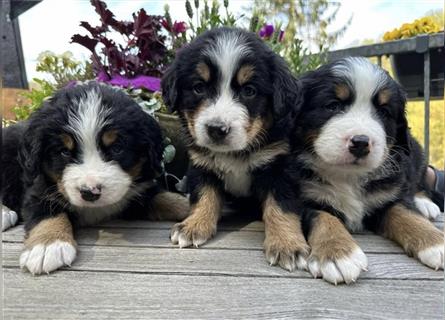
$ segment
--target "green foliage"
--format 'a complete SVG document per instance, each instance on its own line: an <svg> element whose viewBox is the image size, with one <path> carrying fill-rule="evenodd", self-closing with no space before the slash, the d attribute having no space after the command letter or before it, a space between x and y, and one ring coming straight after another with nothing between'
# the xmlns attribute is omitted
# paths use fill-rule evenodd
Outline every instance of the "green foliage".
<svg viewBox="0 0 445 320"><path fill-rule="evenodd" d="M81 81L93 79L94 75L91 63L85 61L85 62L74 59L71 52L67 51L62 54L56 54L50 51L45 51L39 54L38 61L36 68L36 71L45 73L53 78L51 82L57 89L63 87L71 81Z"/></svg>
<svg viewBox="0 0 445 320"><path fill-rule="evenodd" d="M223 5L225 9L225 15L221 16L219 12L220 10L220 3L216 0L211 0L211 5L209 8L209 0L204 0L200 10L201 0L194 0L194 9L189 0L186 0L185 7L189 20L188 24L191 31L190 38L189 40L191 40L208 30L218 27L226 26L231 27L236 26L237 21L245 15L241 15L239 18L235 18L234 14L228 11L229 0L224 0ZM193 20L195 18L195 23Z"/></svg>
<svg viewBox="0 0 445 320"><path fill-rule="evenodd" d="M14 107L12 111L13 111L16 117L16 120L26 120L31 114L31 113L40 108L44 100L52 95L56 89L54 85L49 82L45 80L34 78L33 81L38 84L39 88L34 88L27 92L23 93L23 97L30 101L26 105L18 106Z"/></svg>
<svg viewBox="0 0 445 320"><path fill-rule="evenodd" d="M49 97L58 89L73 81L83 81L93 79L94 75L91 64L87 62L78 61L73 58L72 53L68 51L58 55L50 51L46 51L39 54L38 61L36 67L36 71L46 74L52 80L45 80L36 78L32 79L36 86L29 91L22 94L22 95L29 103L19 106L14 107L13 110L17 120L25 120L29 117L31 113L40 108L44 100Z"/></svg>

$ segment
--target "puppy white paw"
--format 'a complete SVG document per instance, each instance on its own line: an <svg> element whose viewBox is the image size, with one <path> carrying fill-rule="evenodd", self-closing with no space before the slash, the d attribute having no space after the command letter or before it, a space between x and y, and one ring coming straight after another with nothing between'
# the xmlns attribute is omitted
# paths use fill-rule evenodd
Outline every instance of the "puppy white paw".
<svg viewBox="0 0 445 320"><path fill-rule="evenodd" d="M424 216L429 219L432 220L436 219L441 213L441 212L438 206L428 198L422 197L418 197L416 196L414 200L415 200L415 205Z"/></svg>
<svg viewBox="0 0 445 320"><path fill-rule="evenodd" d="M216 226L208 225L195 225L186 220L182 223L178 223L173 226L171 232L170 237L172 244L178 244L180 248L183 248L193 246L197 248L208 241L216 232Z"/></svg>
<svg viewBox="0 0 445 320"><path fill-rule="evenodd" d="M71 244L67 242L58 240L48 245L38 244L31 248L24 251L20 257L20 264L21 268L25 268L34 275L51 272L64 266L70 266L76 257L76 248Z"/></svg>
<svg viewBox="0 0 445 320"><path fill-rule="evenodd" d="M2 231L4 231L16 225L18 220L18 216L16 212L12 210L11 210L5 206L2 206Z"/></svg>
<svg viewBox="0 0 445 320"><path fill-rule="evenodd" d="M308 268L310 272L315 278L320 277L327 281L336 285L340 283L344 283L348 284L355 281L359 276L362 271L367 271L367 264L368 266L367 258L363 251L359 248L356 248L350 255L337 259L326 259L322 263L317 257L311 256L308 263Z"/></svg>
<svg viewBox="0 0 445 320"><path fill-rule="evenodd" d="M431 247L423 250L418 253L418 257L421 262L427 266L436 270L443 269L444 269L444 244L433 246Z"/></svg>

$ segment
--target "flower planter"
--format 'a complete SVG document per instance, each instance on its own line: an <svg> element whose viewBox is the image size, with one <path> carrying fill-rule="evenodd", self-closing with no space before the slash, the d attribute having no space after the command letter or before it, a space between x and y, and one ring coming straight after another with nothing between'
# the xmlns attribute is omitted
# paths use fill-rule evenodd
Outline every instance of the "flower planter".
<svg viewBox="0 0 445 320"><path fill-rule="evenodd" d="M390 59L395 78L406 90L410 99L423 98L424 96L424 53L408 52L406 53L400 53L392 55ZM445 50L442 48L434 48L430 50L430 98L444 98L444 83L445 61Z"/></svg>
<svg viewBox="0 0 445 320"><path fill-rule="evenodd" d="M180 179L184 176L187 170L188 166L188 155L186 145L183 138L184 137L182 125L178 116L156 112L155 114L158 119L164 135L170 138L172 145L175 147L176 151L175 157L171 163L166 164L166 171L169 173L174 175ZM173 180L171 184L169 180L169 186L177 182Z"/></svg>

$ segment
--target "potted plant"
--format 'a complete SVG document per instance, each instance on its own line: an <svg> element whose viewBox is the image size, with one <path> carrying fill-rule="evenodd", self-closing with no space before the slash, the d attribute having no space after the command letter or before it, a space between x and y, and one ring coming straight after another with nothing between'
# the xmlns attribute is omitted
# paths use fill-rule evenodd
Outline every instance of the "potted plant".
<svg viewBox="0 0 445 320"><path fill-rule="evenodd" d="M423 53L411 52L393 54L390 58L391 64L395 77L402 86L406 89L409 98L420 98L424 96L423 87L424 89L424 58ZM383 41L400 41L400 39L407 39L426 34L432 35L443 31L443 27L431 17L426 17L418 19L411 23L404 23L401 27L385 33L383 37ZM430 93L431 97L443 97L444 91L445 54L444 47L439 48L433 48L429 49L430 59Z"/></svg>

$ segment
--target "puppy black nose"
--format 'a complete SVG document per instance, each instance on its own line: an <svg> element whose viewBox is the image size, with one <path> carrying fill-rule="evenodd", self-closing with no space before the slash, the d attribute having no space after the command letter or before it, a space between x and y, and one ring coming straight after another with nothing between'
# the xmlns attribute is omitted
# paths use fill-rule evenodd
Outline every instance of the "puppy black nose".
<svg viewBox="0 0 445 320"><path fill-rule="evenodd" d="M207 124L206 127L208 134L211 138L213 141L217 142L221 141L227 136L230 131L230 127L219 121L214 121Z"/></svg>
<svg viewBox="0 0 445 320"><path fill-rule="evenodd" d="M101 185L97 185L93 187L89 186L81 186L80 191L81 196L83 200L92 202L97 200L99 199L101 195L101 191L102 187Z"/></svg>
<svg viewBox="0 0 445 320"><path fill-rule="evenodd" d="M350 153L354 155L355 157L360 158L364 157L369 154L370 151L369 146L369 137L365 135L355 135L350 139L349 148Z"/></svg>

